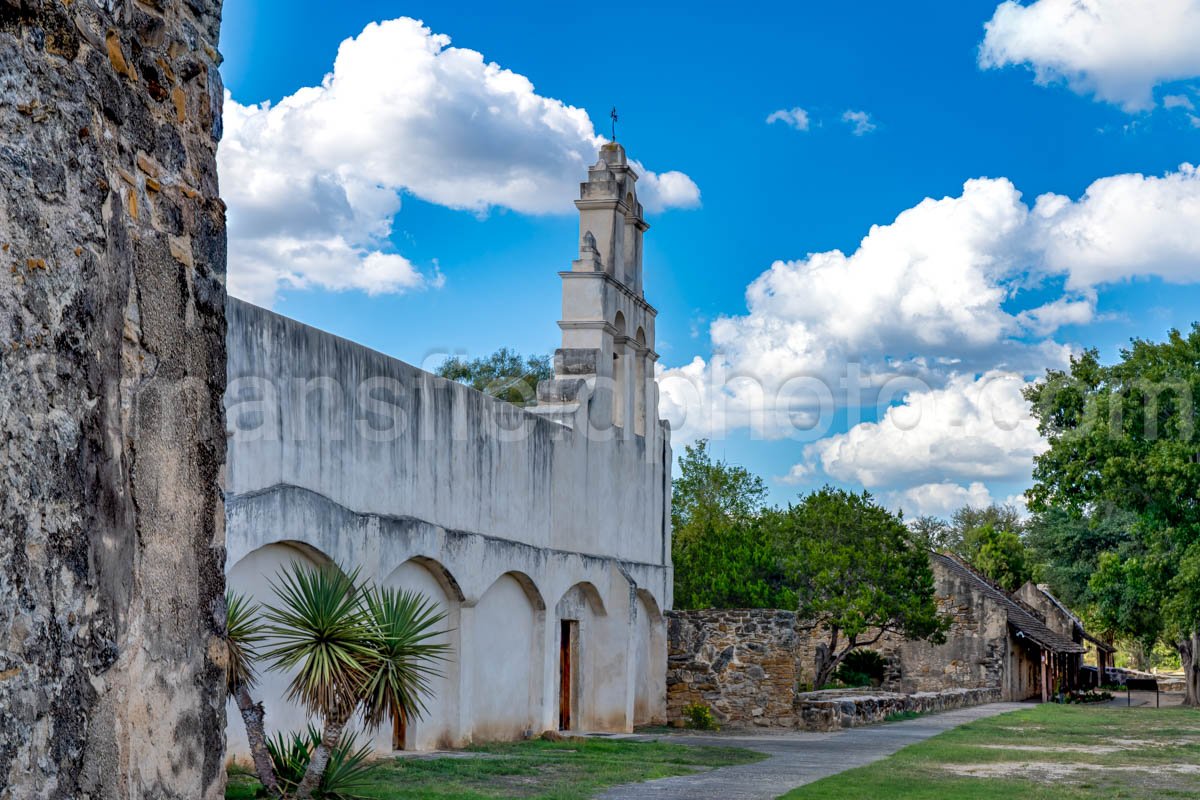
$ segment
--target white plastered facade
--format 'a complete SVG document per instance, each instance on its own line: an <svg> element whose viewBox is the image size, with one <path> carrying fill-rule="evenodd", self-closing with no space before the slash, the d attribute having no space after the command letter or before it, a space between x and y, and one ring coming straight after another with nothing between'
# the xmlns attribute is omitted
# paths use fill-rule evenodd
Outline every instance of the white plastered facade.
<svg viewBox="0 0 1200 800"><path fill-rule="evenodd" d="M389 725L371 734L376 750L444 748L485 740L512 739L558 728L566 690L571 730L624 731L665 717L666 630L662 612L671 607L669 428L658 419L654 363L654 310L642 297L641 236L647 228L623 147L606 144L581 189L579 257L563 279L562 347L555 354L555 378L539 385L536 406L520 409L348 341L238 300L229 304L227 532L229 586L262 602L272 602L270 583L292 561L335 565L379 584L421 591L446 613L444 640L452 653L434 682L425 713L398 733ZM284 698L287 675L265 673L258 693L265 706L268 733L306 725L305 714ZM244 757L248 749L240 716L230 705L227 752ZM563 621L571 623L570 689L563 689Z"/></svg>

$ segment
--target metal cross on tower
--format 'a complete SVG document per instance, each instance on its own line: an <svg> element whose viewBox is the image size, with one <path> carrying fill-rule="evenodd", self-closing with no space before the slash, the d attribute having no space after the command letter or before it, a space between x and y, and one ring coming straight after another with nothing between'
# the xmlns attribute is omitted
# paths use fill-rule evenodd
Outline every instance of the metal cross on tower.
<svg viewBox="0 0 1200 800"><path fill-rule="evenodd" d="M615 127L618 120L619 119L617 110L615 106L611 110L610 115L612 122L612 141L616 141Z"/></svg>

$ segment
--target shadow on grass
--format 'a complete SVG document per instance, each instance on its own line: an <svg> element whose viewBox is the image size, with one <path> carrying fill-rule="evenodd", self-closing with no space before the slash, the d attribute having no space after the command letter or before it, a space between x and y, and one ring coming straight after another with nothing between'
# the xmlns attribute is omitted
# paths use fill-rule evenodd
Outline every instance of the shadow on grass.
<svg viewBox="0 0 1200 800"><path fill-rule="evenodd" d="M369 789L363 790L363 796L379 800L488 800L495 798L522 798L526 800L583 800L610 786L689 774L719 767L751 763L766 758L762 753L736 748L687 746L667 743L585 739L559 742L531 741L482 745L465 750L475 757L381 758ZM252 777L240 772L231 773L226 798L252 798L259 785Z"/></svg>

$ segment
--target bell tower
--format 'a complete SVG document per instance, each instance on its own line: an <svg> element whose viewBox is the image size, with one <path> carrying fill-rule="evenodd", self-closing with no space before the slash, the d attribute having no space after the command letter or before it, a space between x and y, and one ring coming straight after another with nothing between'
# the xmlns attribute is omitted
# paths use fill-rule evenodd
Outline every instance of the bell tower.
<svg viewBox="0 0 1200 800"><path fill-rule="evenodd" d="M645 301L643 291L643 235L648 228L636 190L637 174L629 164L623 146L615 141L602 145L597 162L588 169L587 180L580 185L579 210L579 255L569 271L559 272L563 282L562 319L562 346L554 353L555 378L538 384L538 405L530 410L553 417L566 424L577 425L576 414L585 410L588 425L597 430L612 429L619 438L658 436L657 387L654 380L654 322L657 311Z"/></svg>

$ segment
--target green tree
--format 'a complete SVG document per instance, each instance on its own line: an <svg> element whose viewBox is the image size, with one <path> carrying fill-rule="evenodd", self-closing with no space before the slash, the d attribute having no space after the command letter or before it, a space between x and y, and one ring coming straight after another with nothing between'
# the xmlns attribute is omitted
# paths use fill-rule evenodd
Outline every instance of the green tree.
<svg viewBox="0 0 1200 800"><path fill-rule="evenodd" d="M434 628L445 618L432 603L417 594L357 585L355 572L348 575L331 566L314 568L295 563L280 573L274 586L278 604L267 606L264 615L273 646L265 655L274 670L295 670L287 695L324 722L320 740L313 750L295 796L307 800L319 786L351 716L359 711L369 728L394 715L408 720L423 715L425 708L420 697L429 691L429 679L437 674L436 663L446 657L447 646L431 641L442 633Z"/></svg>
<svg viewBox="0 0 1200 800"><path fill-rule="evenodd" d="M795 608L795 597L786 584L773 543L762 527L761 516L766 489L761 478L740 467L713 460L705 439L687 447L680 459L680 475L673 483L672 512L673 533L672 546L675 580L675 606L682 609L760 607Z"/></svg>
<svg viewBox="0 0 1200 800"><path fill-rule="evenodd" d="M962 550L954 550L959 555L969 557L977 553L982 544L982 536L985 529L1011 532L1020 536L1024 533L1025 525L1019 510L1011 504L993 504L982 508L963 506L953 514L951 524L958 536Z"/></svg>
<svg viewBox="0 0 1200 800"><path fill-rule="evenodd" d="M470 360L457 357L448 358L438 367L436 375L460 382L491 396L521 406L531 405L535 400L538 381L554 378L554 372L549 356L533 356L525 357L507 348L501 348L489 356Z"/></svg>
<svg viewBox="0 0 1200 800"><path fill-rule="evenodd" d="M708 441L703 439L685 447L685 454L679 458L680 476L673 481L672 504L672 520L675 531L687 537L689 525L696 519L718 514L728 519L740 521L755 518L762 509L767 490L762 478L739 466L731 465L724 461L713 461Z"/></svg>
<svg viewBox="0 0 1200 800"><path fill-rule="evenodd" d="M1048 585L1056 597L1072 608L1087 615L1094 602L1089 585L1092 574L1097 570L1100 554L1121 550L1134 544L1132 529L1137 517L1106 504L1082 514L1073 514L1067 509L1052 507L1031 516L1026 528L1025 540L1035 578Z"/></svg>
<svg viewBox="0 0 1200 800"><path fill-rule="evenodd" d="M256 663L260 657L259 650L266 638L264 627L257 617L259 607L240 594L230 591L226 595L226 625L225 634L226 656L226 686L228 695L234 699L244 723L257 777L270 796L279 795L279 787L268 751L264 725L265 712L262 703L254 700L251 693L257 682L258 675Z"/></svg>
<svg viewBox="0 0 1200 800"><path fill-rule="evenodd" d="M1021 540L1025 527L1020 513L1014 506L1007 504L995 504L980 508L965 505L954 512L949 522L930 516L917 517L908 524L914 541L929 550L953 553L974 564L986 537L994 536L997 531L1014 533Z"/></svg>
<svg viewBox="0 0 1200 800"><path fill-rule="evenodd" d="M1178 649L1185 672L1186 704L1200 705L1200 585L1181 577L1200 555L1200 443L1197 439L1197 400L1200 395L1200 323L1185 335L1173 329L1164 343L1134 340L1115 365L1101 365L1094 349L1072 360L1068 371L1052 370L1026 393L1050 447L1035 459L1034 487L1028 494L1032 508L1039 513L1058 506L1081 518L1106 503L1135 515L1134 533L1144 547L1146 561L1136 574L1150 582L1148 602L1158 607L1163 631Z"/></svg>
<svg viewBox="0 0 1200 800"><path fill-rule="evenodd" d="M818 647L815 675L816 687L826 684L849 652L873 644L889 633L909 638L942 642L950 621L939 613L934 592L934 580L927 551L914 543L901 518L874 502L869 493L856 494L827 486L802 498L798 504L764 514L764 520L784 556L784 565L796 588L799 616L828 633L828 640Z"/></svg>
<svg viewBox="0 0 1200 800"><path fill-rule="evenodd" d="M1091 617L1100 628L1115 638L1131 641L1137 645L1133 650L1137 655L1137 668L1147 670L1149 656L1162 632L1159 590L1161 579L1145 557L1123 556L1114 551L1100 554L1096 568L1089 580L1089 589L1092 601Z"/></svg>
<svg viewBox="0 0 1200 800"><path fill-rule="evenodd" d="M1017 590L1033 576L1028 561L1026 548L1020 537L1010 530L998 530L989 523L976 530L975 536L979 546L972 563L976 568L1007 591L1012 592Z"/></svg>
<svg viewBox="0 0 1200 800"><path fill-rule="evenodd" d="M948 522L940 518L926 515L914 518L908 524L912 540L914 544L924 549L936 552L957 552L961 544L961 534Z"/></svg>

